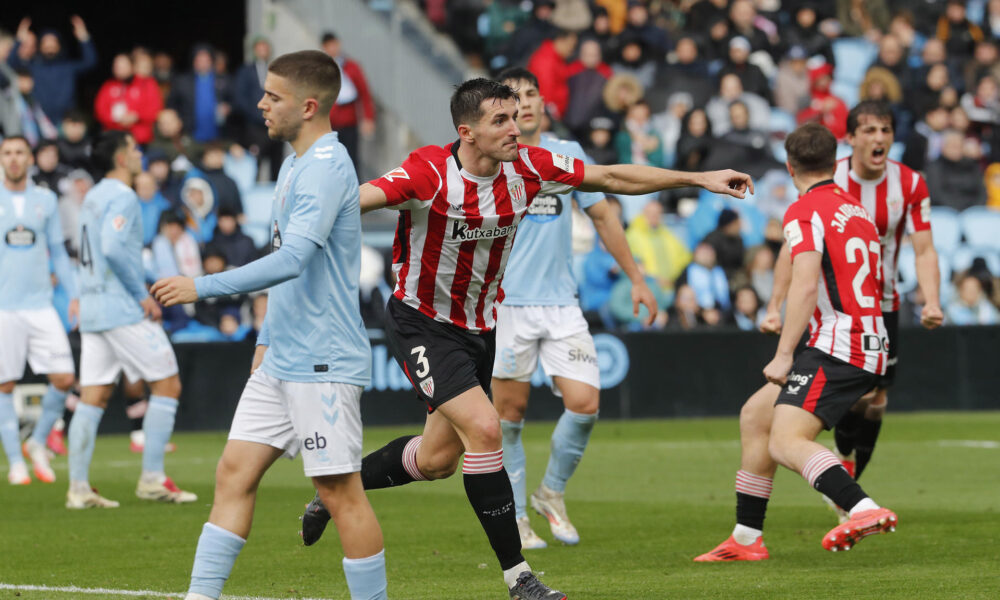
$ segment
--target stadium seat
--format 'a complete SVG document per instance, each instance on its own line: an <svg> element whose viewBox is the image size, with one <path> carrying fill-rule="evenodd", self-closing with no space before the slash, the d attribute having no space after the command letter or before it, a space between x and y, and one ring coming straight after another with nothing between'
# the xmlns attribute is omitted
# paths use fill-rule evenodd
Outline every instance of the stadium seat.
<svg viewBox="0 0 1000 600"><path fill-rule="evenodd" d="M859 83L851 81L846 81L834 78L830 89L831 93L841 99L849 107L853 107L859 100Z"/></svg>
<svg viewBox="0 0 1000 600"><path fill-rule="evenodd" d="M836 156L837 160L851 156L852 152L852 147L848 144L843 142L838 144L837 149L837 154Z"/></svg>
<svg viewBox="0 0 1000 600"><path fill-rule="evenodd" d="M950 256L950 264L953 272L962 272L970 268L973 262L977 258L982 258L985 260L987 267L994 276L1000 276L1000 251L991 248L981 247L977 247L963 244Z"/></svg>
<svg viewBox="0 0 1000 600"><path fill-rule="evenodd" d="M931 224L935 246L940 254L950 256L959 246L961 240L962 230L957 211L949 207L939 206L933 206L931 213Z"/></svg>
<svg viewBox="0 0 1000 600"><path fill-rule="evenodd" d="M975 206L964 210L959 216L962 230L969 245L974 246L980 246L1000 250L1000 212L981 206Z"/></svg>
<svg viewBox="0 0 1000 600"><path fill-rule="evenodd" d="M905 144L901 142L894 142L891 146L888 155L889 159L899 162L901 160L905 149Z"/></svg>
<svg viewBox="0 0 1000 600"><path fill-rule="evenodd" d="M897 291L901 296L915 290L918 284L915 261L915 255L912 245L906 243L900 250L897 273ZM952 297L953 289L951 278L953 271L949 257L943 254L939 254L939 265L941 286L940 291L940 301L943 305Z"/></svg>
<svg viewBox="0 0 1000 600"><path fill-rule="evenodd" d="M717 228L719 215L725 207L732 209L740 215L742 222L742 228L741 232L745 246L749 247L763 243L767 218L765 214L753 204L753 197L748 195L747 200L731 199L726 196L702 190L700 194L696 210L686 221L687 242L692 249L709 233ZM680 234L679 230L674 232Z"/></svg>
<svg viewBox="0 0 1000 600"><path fill-rule="evenodd" d="M250 237L258 248L262 248L270 239L269 223L274 192L274 184L257 184L243 197L244 211L246 221L242 226L243 232Z"/></svg>
<svg viewBox="0 0 1000 600"><path fill-rule="evenodd" d="M769 122L769 131L772 133L783 133L787 134L792 132L796 127L796 122L794 116L779 108L773 107L771 110Z"/></svg>
<svg viewBox="0 0 1000 600"><path fill-rule="evenodd" d="M877 45L863 38L841 38L833 41L832 48L836 64L834 76L835 81L853 85L855 89L855 95L868 67L873 63L877 55L878 49Z"/></svg>

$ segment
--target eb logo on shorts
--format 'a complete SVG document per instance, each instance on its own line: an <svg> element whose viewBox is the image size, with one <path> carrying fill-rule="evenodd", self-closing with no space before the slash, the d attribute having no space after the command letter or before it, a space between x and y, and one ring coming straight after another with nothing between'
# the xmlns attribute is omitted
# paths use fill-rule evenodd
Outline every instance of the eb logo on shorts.
<svg viewBox="0 0 1000 600"><path fill-rule="evenodd" d="M309 451L318 450L324 450L327 446L327 441L326 437L321 435L317 432L314 432L313 436L304 439L302 443L304 448Z"/></svg>

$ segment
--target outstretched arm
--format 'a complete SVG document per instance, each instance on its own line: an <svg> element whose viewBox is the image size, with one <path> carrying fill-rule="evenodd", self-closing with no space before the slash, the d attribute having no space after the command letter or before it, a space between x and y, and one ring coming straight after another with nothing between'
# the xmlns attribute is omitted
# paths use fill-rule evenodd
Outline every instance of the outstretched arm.
<svg viewBox="0 0 1000 600"><path fill-rule="evenodd" d="M279 250L241 267L227 271L194 279L178 276L162 279L154 284L151 291L158 301L165 306L194 302L200 299L245 293L268 288L299 276L318 247L315 243L303 237L287 233Z"/></svg>
<svg viewBox="0 0 1000 600"><path fill-rule="evenodd" d="M577 188L582 191L600 191L617 194L636 195L651 193L666 189L697 186L712 192L724 194L744 199L746 191L754 192L753 182L749 175L732 170L701 172L683 172L642 165L619 165L588 165L585 170L582 184Z"/></svg>
<svg viewBox="0 0 1000 600"><path fill-rule="evenodd" d="M360 186L360 198L361 212L365 213L385 207L387 204L387 197L384 191L380 188L369 183L365 183Z"/></svg>

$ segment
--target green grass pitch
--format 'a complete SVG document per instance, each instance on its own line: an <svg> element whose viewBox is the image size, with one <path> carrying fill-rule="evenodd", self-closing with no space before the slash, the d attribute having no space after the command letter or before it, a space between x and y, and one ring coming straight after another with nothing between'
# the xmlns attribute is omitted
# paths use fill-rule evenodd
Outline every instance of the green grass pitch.
<svg viewBox="0 0 1000 600"><path fill-rule="evenodd" d="M867 539L849 553L827 553L819 543L836 518L798 475L779 470L764 534L772 559L761 563L695 564L691 559L728 537L734 518L733 482L739 454L736 418L598 423L590 446L568 490L568 509L583 538L576 548L553 544L525 555L547 583L568 593L571 600L698 598L902 598L1000 598L1000 413L925 413L889 415L874 460L860 482L877 501L898 511L900 521L897 533ZM168 456L168 472L183 486L200 494L194 505L168 506L140 502L133 494L141 457L129 453L126 436L101 436L97 444L91 480L105 496L122 501L120 509L76 512L63 508L67 472L65 458L54 461L59 483L0 488L0 599L145 598L183 598L199 531L211 503L214 467L226 437L220 434L177 434L178 452ZM453 479L372 492L370 497L386 537L390 599L507 598L494 557L465 498L460 475ZM303 547L297 535L300 510L313 493L298 461L281 461L268 473L260 489L253 531L226 587L226 594L245 597L347 599L339 545L333 526L315 547ZM529 423L525 430L529 492L543 475L552 423ZM158 592L133 596L25 589L30 585ZM366 450L416 428L373 428L366 430ZM533 514L534 529L553 543L544 520Z"/></svg>

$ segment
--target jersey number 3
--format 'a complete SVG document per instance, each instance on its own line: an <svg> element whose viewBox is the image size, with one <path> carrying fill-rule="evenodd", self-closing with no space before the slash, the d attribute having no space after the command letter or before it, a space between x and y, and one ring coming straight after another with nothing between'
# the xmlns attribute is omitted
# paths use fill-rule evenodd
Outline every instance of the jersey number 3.
<svg viewBox="0 0 1000 600"><path fill-rule="evenodd" d="M852 281L853 292L860 308L871 308L875 306L875 298L864 294L862 288L865 280L871 272L868 257L869 253L875 255L876 273L881 275L881 248L879 242L870 240L866 248L865 242L859 237L852 237L846 242L845 249L847 262L851 264L860 263L858 271Z"/></svg>
<svg viewBox="0 0 1000 600"><path fill-rule="evenodd" d="M423 378L428 374L430 369L428 360L425 356L426 346L418 346L411 349L411 355L416 355L417 372L415 373L418 378Z"/></svg>

